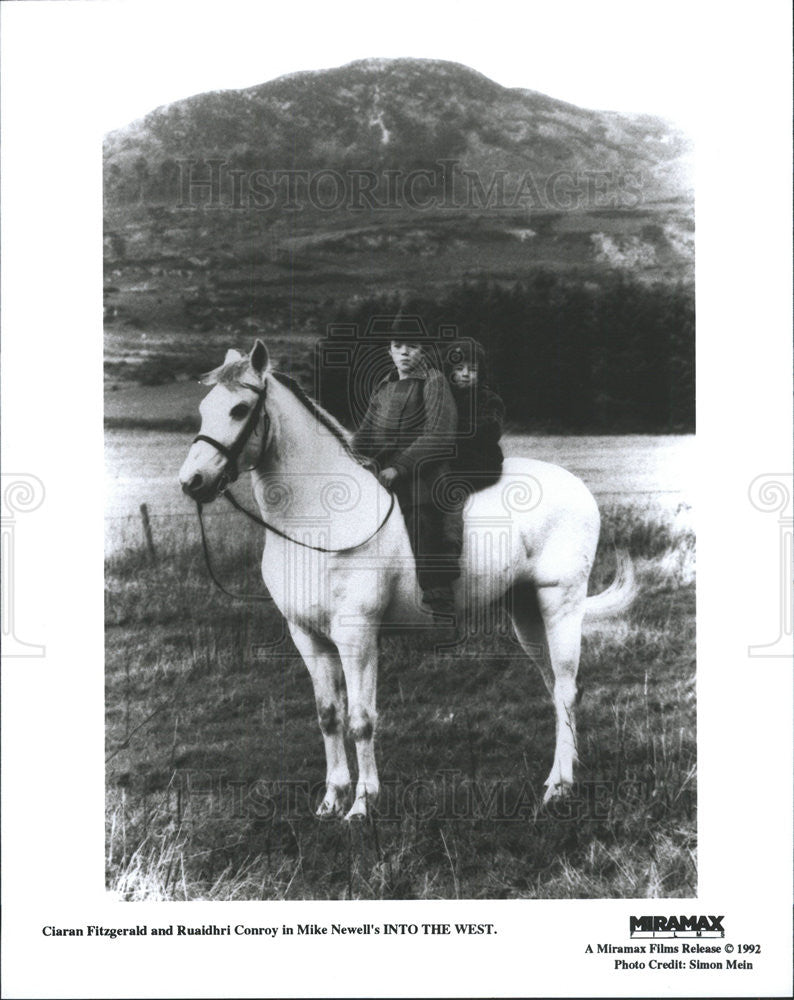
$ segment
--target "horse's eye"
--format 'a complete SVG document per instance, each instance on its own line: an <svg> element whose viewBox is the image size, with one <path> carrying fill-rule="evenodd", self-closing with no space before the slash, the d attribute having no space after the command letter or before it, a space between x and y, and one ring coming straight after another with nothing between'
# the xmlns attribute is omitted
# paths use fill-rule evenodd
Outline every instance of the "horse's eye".
<svg viewBox="0 0 794 1000"><path fill-rule="evenodd" d="M244 403L239 403L232 408L230 415L235 419L241 419L246 416L249 411L249 406Z"/></svg>

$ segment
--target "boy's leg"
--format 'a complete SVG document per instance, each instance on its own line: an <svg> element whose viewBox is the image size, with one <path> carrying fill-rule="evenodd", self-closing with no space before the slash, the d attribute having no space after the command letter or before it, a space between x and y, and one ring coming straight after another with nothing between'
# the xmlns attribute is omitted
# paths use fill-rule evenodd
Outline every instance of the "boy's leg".
<svg viewBox="0 0 794 1000"><path fill-rule="evenodd" d="M459 562L461 556L463 544L463 503L443 513L442 527L444 550L452 558Z"/></svg>
<svg viewBox="0 0 794 1000"><path fill-rule="evenodd" d="M460 574L458 554L444 523L444 514L431 504L422 504L413 508L416 543L417 578L423 594L423 604L441 624L453 624L455 610L452 586Z"/></svg>

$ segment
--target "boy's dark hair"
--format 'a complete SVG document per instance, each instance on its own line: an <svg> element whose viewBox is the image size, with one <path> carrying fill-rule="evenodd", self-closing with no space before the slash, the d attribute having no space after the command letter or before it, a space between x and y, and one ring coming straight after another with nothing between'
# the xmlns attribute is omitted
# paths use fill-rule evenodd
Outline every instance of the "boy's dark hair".
<svg viewBox="0 0 794 1000"><path fill-rule="evenodd" d="M434 368L442 371L441 343L430 335L421 317L413 314L405 314L400 311L396 315L379 317L380 327L386 327L383 331L386 335L384 339L387 348L396 343L414 344L420 347L427 362Z"/></svg>
<svg viewBox="0 0 794 1000"><path fill-rule="evenodd" d="M485 351L481 344L472 338L463 338L450 344L444 348L444 372L448 379L456 366L464 363L478 366L481 383L487 379L487 360Z"/></svg>

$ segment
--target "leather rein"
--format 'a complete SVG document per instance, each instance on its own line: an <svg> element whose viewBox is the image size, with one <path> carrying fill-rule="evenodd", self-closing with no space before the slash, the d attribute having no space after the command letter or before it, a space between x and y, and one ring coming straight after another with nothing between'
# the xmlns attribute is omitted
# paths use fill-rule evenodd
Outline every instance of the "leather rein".
<svg viewBox="0 0 794 1000"><path fill-rule="evenodd" d="M239 435L231 446L227 446L211 437L200 433L195 436L192 443L202 441L208 443L227 459L227 463L221 477L219 492L234 508L263 528L296 545L326 554L342 554L360 549L373 539L386 525L394 509L396 497L391 492L389 509L380 524L362 541L350 546L334 549L314 545L292 537L246 508L228 491L228 487L237 480L241 472L251 472L258 467L266 450L270 426L270 420L263 408L268 387L259 388L243 383L242 387L257 393L257 401ZM213 570L210 557L203 518L203 502L196 500L203 549L208 570L213 581L226 595L238 599L273 600L269 597L234 594L223 587ZM265 422L259 454L253 465L246 469L239 469L238 461L256 427L263 410L265 414Z"/></svg>

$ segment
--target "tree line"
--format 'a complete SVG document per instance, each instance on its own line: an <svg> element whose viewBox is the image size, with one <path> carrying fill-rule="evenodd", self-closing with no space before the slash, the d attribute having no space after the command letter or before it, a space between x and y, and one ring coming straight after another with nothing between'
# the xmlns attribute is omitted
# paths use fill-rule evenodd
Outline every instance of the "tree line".
<svg viewBox="0 0 794 1000"><path fill-rule="evenodd" d="M385 294L335 306L327 316L334 330L349 328L356 344L350 367L328 365L323 347L338 346L338 335L321 341L314 364L315 390L321 403L349 427L360 417L361 378L356 365L377 373L388 369L382 334L368 342L364 334L372 325L372 317L400 314L420 317L431 339L439 337L439 331L454 328L459 336L480 340L489 358L489 382L503 397L512 428L536 432L671 433L693 432L695 425L695 304L693 283L650 283L619 273L600 280L579 280L541 270L528 279L508 287L486 279L462 282L438 297Z"/></svg>

